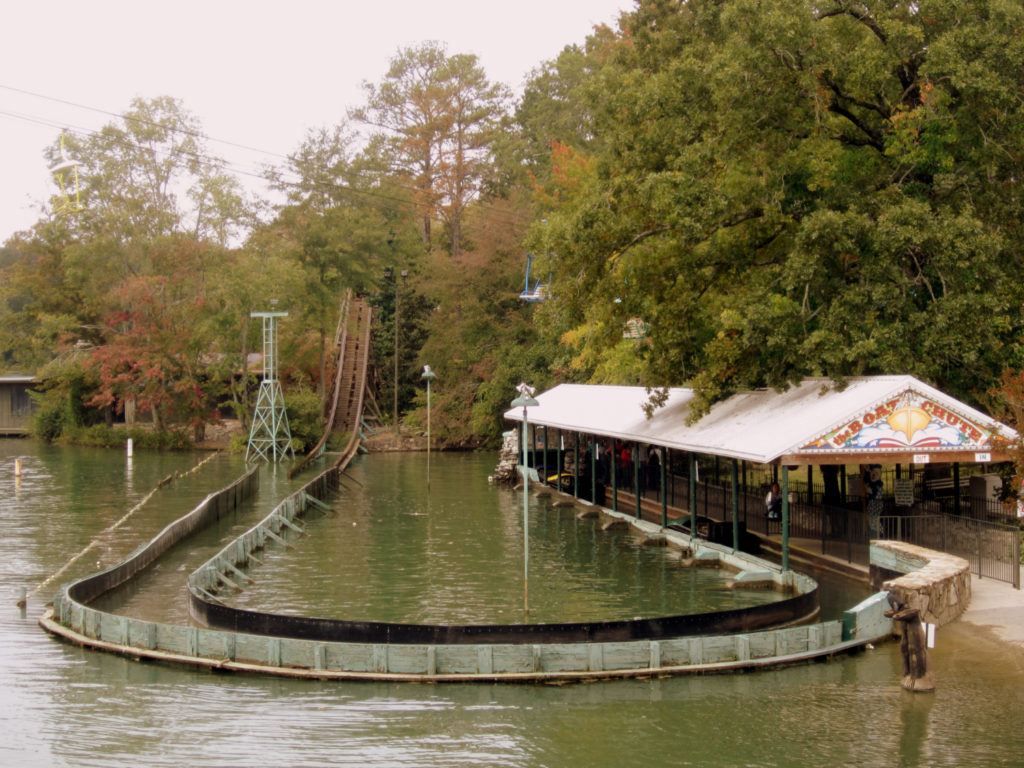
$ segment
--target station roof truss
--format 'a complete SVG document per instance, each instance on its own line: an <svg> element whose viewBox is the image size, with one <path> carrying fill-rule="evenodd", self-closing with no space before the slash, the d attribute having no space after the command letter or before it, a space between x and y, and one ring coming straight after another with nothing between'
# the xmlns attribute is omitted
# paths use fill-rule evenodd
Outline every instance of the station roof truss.
<svg viewBox="0 0 1024 768"><path fill-rule="evenodd" d="M977 463L1007 460L1007 449L1017 438L1016 432L983 413L910 376L853 377L840 386L828 379L814 378L780 392L770 389L740 392L714 405L708 414L691 424L686 423L695 392L685 388L671 388L666 403L648 418L643 409L650 396L645 387L562 384L537 396L539 405L528 410L529 424L765 464L804 465L871 463L879 464L948 462ZM507 420L522 421L522 408L513 408L504 413Z"/></svg>

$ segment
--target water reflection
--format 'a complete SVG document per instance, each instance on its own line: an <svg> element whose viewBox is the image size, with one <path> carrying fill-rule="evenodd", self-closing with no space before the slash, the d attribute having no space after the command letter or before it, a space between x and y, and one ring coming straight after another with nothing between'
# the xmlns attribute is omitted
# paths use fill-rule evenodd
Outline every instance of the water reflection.
<svg viewBox="0 0 1024 768"><path fill-rule="evenodd" d="M922 760L926 745L929 740L929 717L934 701L934 696L908 694L905 698L901 710L901 733L899 753L900 757L900 765L909 768L930 764L930 760L926 762Z"/></svg>
<svg viewBox="0 0 1024 768"><path fill-rule="evenodd" d="M533 498L530 503L530 613L523 613L523 538L520 496L506 489L489 487L484 479L492 457L468 454L439 460L434 468L431 495L422 492L423 478L415 463L399 455L376 456L354 468L348 488L335 496L332 514L311 513L305 526L309 536L297 541L294 551L271 547L259 556L265 564L251 573L257 582L238 595L222 593L220 599L249 609L344 619L443 624L596 621L705 612L760 604L781 598L778 592L728 590L729 572L685 566L678 550L642 546L641 538L625 530L604 531L596 519L577 520L571 507L554 507L547 498Z"/></svg>
<svg viewBox="0 0 1024 768"><path fill-rule="evenodd" d="M896 643L832 662L752 674L612 682L590 685L412 685L299 681L213 673L135 662L58 643L35 625L42 600L31 601L25 617L12 605L17 586L42 581L170 472L190 468L197 458L136 454L133 498L125 498L124 456L78 456L78 449L49 448L45 463L25 441L0 441L0 535L0 592L10 598L0 620L0 765L30 766L261 766L377 765L537 767L579 765L607 768L629 765L776 766L905 765L909 766L1018 765L1024 749L1018 714L1024 710L1023 657L967 624L942 628L932 657L938 686L934 694L908 694L899 687L899 653ZM217 473L236 470L211 466L161 492L132 525L137 539L119 542L127 551L226 478ZM420 527L417 553L445 552L449 534L422 507L393 511L399 522ZM503 531L479 547L487 556L512 548L520 533L516 523L502 516ZM559 545L579 554L618 556L614 549L603 550L583 528ZM411 468L392 466L384 474L390 484L407 473L422 482L425 457L405 456ZM379 544L360 517L351 535L368 554ZM14 455L24 455L26 472L20 496L16 494L9 461ZM249 520L244 515L196 546L206 549ZM163 569L187 572L191 551L175 551ZM261 494L250 514L256 519L277 500ZM176 602L175 596L159 594L135 598L149 605ZM433 455L430 512L438 483L435 467L449 457ZM372 483L376 456L364 461L362 481ZM92 469L73 485L62 472ZM457 475L467 487L470 471L464 463ZM371 493L351 480L349 492ZM95 498L114 509L89 508ZM482 477L494 468L481 461ZM290 487L279 480L278 494Z"/></svg>

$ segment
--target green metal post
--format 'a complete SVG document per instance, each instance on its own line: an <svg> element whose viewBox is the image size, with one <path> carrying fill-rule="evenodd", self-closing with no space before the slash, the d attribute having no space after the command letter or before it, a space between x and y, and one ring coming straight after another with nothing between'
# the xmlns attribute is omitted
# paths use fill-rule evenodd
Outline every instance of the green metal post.
<svg viewBox="0 0 1024 768"><path fill-rule="evenodd" d="M689 502L691 522L691 537L696 539L696 471L697 463L695 454L691 452L689 454Z"/></svg>
<svg viewBox="0 0 1024 768"><path fill-rule="evenodd" d="M747 521L748 509L748 501L749 495L748 491L747 470L746 460L741 460L741 486L743 497L743 504L744 520Z"/></svg>
<svg viewBox="0 0 1024 768"><path fill-rule="evenodd" d="M548 428L546 425L543 429L543 446L542 469L543 474L541 478L541 484L546 486L548 476L547 463L548 451L549 447L548 440Z"/></svg>
<svg viewBox="0 0 1024 768"><path fill-rule="evenodd" d="M429 493L430 485L430 470L431 448L431 381L436 375L431 369L429 365L425 365L422 373L421 378L426 380L427 388L427 488Z"/></svg>
<svg viewBox="0 0 1024 768"><path fill-rule="evenodd" d="M579 499L579 473L580 461L579 450L580 446L579 433L574 431L574 479L573 483L574 493L574 498Z"/></svg>
<svg viewBox="0 0 1024 768"><path fill-rule="evenodd" d="M789 528L790 520L789 497L789 476L787 467L783 464L782 471L782 486L781 490L782 494L782 571L789 571Z"/></svg>
<svg viewBox="0 0 1024 768"><path fill-rule="evenodd" d="M430 489L430 473L431 431L430 427L431 421L431 380L428 376L427 381L427 488Z"/></svg>
<svg viewBox="0 0 1024 768"><path fill-rule="evenodd" d="M617 499L617 472L619 459L619 455L614 449L615 444L613 441L613 449L611 453L611 459L609 463L612 485L612 510L618 512Z"/></svg>
<svg viewBox="0 0 1024 768"><path fill-rule="evenodd" d="M524 611L527 616L529 612L528 601L528 566L529 562L528 515L529 494L528 487L530 474L525 460L527 455L525 449L529 432L527 407L539 405L538 401L533 398L533 389L523 382L517 388L521 395L511 402L512 407L523 407L523 417L522 440L524 448L524 462L522 466L523 484L523 517L524 551Z"/></svg>
<svg viewBox="0 0 1024 768"><path fill-rule="evenodd" d="M953 462L953 469L954 501L954 513L958 516L962 514L960 491L960 466L959 462Z"/></svg>
<svg viewBox="0 0 1024 768"><path fill-rule="evenodd" d="M667 456L668 452L667 448L662 450L662 454L660 464L660 493L662 524L662 528L667 527L667 504L668 500L666 491L667 471Z"/></svg>
<svg viewBox="0 0 1024 768"><path fill-rule="evenodd" d="M520 442L521 444L521 454L522 452L521 466L524 467L528 466L528 461L527 444L526 440L527 436L525 428L522 431ZM525 418L524 423L525 425Z"/></svg>
<svg viewBox="0 0 1024 768"><path fill-rule="evenodd" d="M523 480L523 518L524 540L524 612L528 615L529 611L528 602L528 566L529 562L528 511L529 496L528 492L529 476L524 463ZM525 446L528 433L527 422L527 410L524 405L523 412L523 438Z"/></svg>
<svg viewBox="0 0 1024 768"><path fill-rule="evenodd" d="M590 441L591 469L591 502L596 505L597 502L597 459L596 442L593 436L591 436Z"/></svg>
<svg viewBox="0 0 1024 768"><path fill-rule="evenodd" d="M734 551L739 551L739 522L738 518L739 506L738 490L739 486L738 469L738 463L736 459L732 459L731 483L732 501L733 547Z"/></svg>
<svg viewBox="0 0 1024 768"><path fill-rule="evenodd" d="M556 480L556 487L558 491L562 491L561 475L563 471L564 461L563 440L565 439L560 428L557 435L558 441L556 451L556 466L555 470Z"/></svg>
<svg viewBox="0 0 1024 768"><path fill-rule="evenodd" d="M639 456L640 446L636 442L633 447L634 487L634 492L636 501L635 506L635 512L637 520L641 518L641 510L642 492L640 482L640 467Z"/></svg>

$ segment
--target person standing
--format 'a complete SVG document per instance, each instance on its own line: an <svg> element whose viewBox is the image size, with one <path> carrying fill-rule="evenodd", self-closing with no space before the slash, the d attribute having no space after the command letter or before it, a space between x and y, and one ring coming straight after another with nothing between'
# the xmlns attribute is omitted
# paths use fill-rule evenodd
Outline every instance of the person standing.
<svg viewBox="0 0 1024 768"><path fill-rule="evenodd" d="M782 495L778 483L772 483L765 499L766 505L766 513L768 519L781 519L782 501Z"/></svg>

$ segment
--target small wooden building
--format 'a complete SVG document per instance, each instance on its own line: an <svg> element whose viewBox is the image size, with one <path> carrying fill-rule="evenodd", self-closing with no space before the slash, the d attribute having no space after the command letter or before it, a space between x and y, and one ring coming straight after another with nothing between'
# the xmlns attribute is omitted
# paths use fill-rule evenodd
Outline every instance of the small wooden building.
<svg viewBox="0 0 1024 768"><path fill-rule="evenodd" d="M27 435L31 429L32 403L29 392L38 382L33 376L0 376L0 435Z"/></svg>

